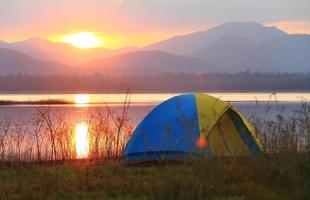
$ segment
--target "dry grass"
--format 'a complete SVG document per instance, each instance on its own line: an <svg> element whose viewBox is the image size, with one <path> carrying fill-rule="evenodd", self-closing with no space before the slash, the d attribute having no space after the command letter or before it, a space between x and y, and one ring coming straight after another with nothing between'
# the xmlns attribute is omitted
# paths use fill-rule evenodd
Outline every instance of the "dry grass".
<svg viewBox="0 0 310 200"><path fill-rule="evenodd" d="M65 113L55 113L50 107L40 106L35 108L36 114L25 124L20 124L14 123L10 118L4 118L0 123L0 161L11 162L15 164L22 162L58 161L70 160L78 158L75 148L75 124L67 122ZM89 126L88 130L89 138L89 159L103 159L119 157L133 130L133 126L127 116L129 105L127 100L120 114L107 107L98 109L89 115L85 121Z"/></svg>
<svg viewBox="0 0 310 200"><path fill-rule="evenodd" d="M37 164L29 166L3 167L0 171L0 199L254 199L310 199L310 156L306 154L276 154L278 155L246 158L234 158L230 159L216 158L199 162L187 162L175 164L169 164L158 166L142 166L128 167L120 166L117 162L107 161L94 162L76 161L69 161L59 164Z"/></svg>
<svg viewBox="0 0 310 200"><path fill-rule="evenodd" d="M264 144L266 154L256 157L234 158L212 158L201 161L193 161L175 164L168 164L157 166L143 166L127 167L121 166L117 160L111 159L119 156L132 132L133 127L127 117L127 110L115 115L110 109L99 110L91 115L89 119L91 138L91 147L89 160L74 160L76 155L72 146L72 125L66 123L64 115L55 115L47 108L41 107L31 121L33 129L29 130L23 126L15 124L9 119L3 119L0 124L0 199L222 199L310 199L310 156L308 152L309 146L310 124L310 105L302 104L292 117L286 117L279 112L276 118L264 119L254 116L250 118ZM40 162L48 159L53 162ZM124 109L128 109L129 104L124 106Z"/></svg>

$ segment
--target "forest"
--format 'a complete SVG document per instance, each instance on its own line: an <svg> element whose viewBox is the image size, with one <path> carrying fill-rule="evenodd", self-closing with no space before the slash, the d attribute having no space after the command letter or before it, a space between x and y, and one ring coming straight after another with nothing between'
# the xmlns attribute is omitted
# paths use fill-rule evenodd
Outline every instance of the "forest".
<svg viewBox="0 0 310 200"><path fill-rule="evenodd" d="M121 92L129 88L131 92L191 92L195 91L212 92L238 92L261 91L310 91L310 73L262 73L245 71L237 73L204 73L200 74L180 73L175 74L171 73L151 76L110 76L98 74L88 75L56 75L40 76L20 74L15 74L0 76L0 92L7 93L21 92L50 93L68 93L72 92L103 93L113 93Z"/></svg>

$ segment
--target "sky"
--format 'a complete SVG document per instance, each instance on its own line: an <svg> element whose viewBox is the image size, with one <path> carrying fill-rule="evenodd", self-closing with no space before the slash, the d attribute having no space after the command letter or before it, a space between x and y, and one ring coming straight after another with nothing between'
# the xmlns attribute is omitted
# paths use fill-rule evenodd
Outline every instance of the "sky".
<svg viewBox="0 0 310 200"><path fill-rule="evenodd" d="M60 41L63 36L78 32L93 32L104 40L103 46L109 48L117 48L125 46L143 46L147 44L165 39L175 35L184 34L200 30L204 30L222 23L236 21L256 21L270 26L274 25L290 33L310 33L310 0L0 0L0 40L7 41L14 41L23 40L35 36L41 37L55 41Z"/></svg>

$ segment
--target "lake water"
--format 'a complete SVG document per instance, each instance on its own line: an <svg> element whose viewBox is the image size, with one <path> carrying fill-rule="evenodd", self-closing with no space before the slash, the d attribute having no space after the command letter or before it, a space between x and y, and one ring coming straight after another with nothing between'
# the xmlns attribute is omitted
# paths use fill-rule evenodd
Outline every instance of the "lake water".
<svg viewBox="0 0 310 200"><path fill-rule="evenodd" d="M11 105L0 105L0 138L2 142L0 146L0 152L5 152L0 159L11 160L38 160L43 159L50 160L61 159L84 158L89 156L95 154L94 158L105 157L118 156L126 143L133 128L158 104L178 94L166 93L153 94L129 94L131 104L128 111L129 125L127 131L123 131L121 138L120 146L116 145L115 130L112 126L113 131L105 131L105 125L110 124L109 122L99 123L102 121L90 121L96 112L102 110L105 114L107 108L114 113L120 113L126 94L0 94L0 101L10 101L19 102L19 104ZM255 115L267 120L274 119L279 114L285 117L290 117L294 115L296 110L300 108L303 102L307 102L310 97L310 93L208 93L211 95L229 102L247 117ZM44 110L48 109L56 117L52 119L53 123L53 132L49 132L50 127L46 122L38 137L35 136L36 130L39 126L35 124L38 116L38 110ZM71 102L71 104L31 105L24 102L34 101L57 100ZM10 124L10 133L5 134L6 124ZM53 148L53 138L55 138L55 154ZM62 124L65 120L66 125ZM50 136L54 133L54 137Z"/></svg>
<svg viewBox="0 0 310 200"><path fill-rule="evenodd" d="M30 101L53 100L61 100L73 102L77 103L82 100L88 101L85 103L93 104L106 102L104 103L121 103L125 98L127 94L0 94L0 100L15 101ZM252 102L259 101L257 102L266 101L291 102L310 101L310 92L290 93L260 93L257 92L253 93L207 93L224 101L241 102ZM180 94L181 93L141 93L131 94L130 95L131 102L136 103L158 103Z"/></svg>
<svg viewBox="0 0 310 200"><path fill-rule="evenodd" d="M73 102L73 104L59 105L47 105L50 109L57 113L65 113L69 121L76 122L81 121L87 117L98 109L103 109L107 106L112 107L117 112L122 105L122 103L126 97L126 94L0 94L0 101L17 101L22 102L31 101L54 100L59 100ZM228 93L207 93L225 101L229 101L234 106L247 116L258 115L265 118L269 117L273 117L280 113L281 114L287 116L293 115L295 110L299 108L302 102L308 102L310 99L310 93ZM129 111L129 118L135 125L152 109L161 102L179 94L175 93L152 93L150 94L130 94L129 96L131 103ZM5 117L9 118L18 123L23 123L29 121L36 111L34 108L35 105L20 105L4 105L0 106L0 120Z"/></svg>

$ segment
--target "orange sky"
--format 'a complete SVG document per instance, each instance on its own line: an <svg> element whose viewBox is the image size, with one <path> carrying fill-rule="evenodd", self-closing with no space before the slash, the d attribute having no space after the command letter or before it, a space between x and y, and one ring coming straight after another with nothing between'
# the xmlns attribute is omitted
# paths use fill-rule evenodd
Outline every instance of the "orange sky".
<svg viewBox="0 0 310 200"><path fill-rule="evenodd" d="M50 40L54 42L62 42L62 40L63 36L73 34L79 32L91 32L95 33L96 36L102 39L103 42L101 47L113 49L124 47L142 47L148 44L172 37L176 35L184 34L193 32L193 30L176 31L166 32L146 32L128 33L124 34L120 33L111 34L107 33L99 32L93 29L74 29L74 30L58 34L59 35L50 35L42 36L45 38Z"/></svg>
<svg viewBox="0 0 310 200"><path fill-rule="evenodd" d="M62 36L78 32L84 32L82 31L93 32L99 37L103 39L103 47L110 48L116 48L132 46L141 47L148 44L172 37L178 35L186 34L197 31L205 30L212 27L210 24L210 26L202 27L191 30L159 31L147 32L149 31L142 31L130 33L114 33L112 34L100 32L96 32L95 27L93 30L89 29L75 29L69 32L63 33L56 35L49 35L43 36L52 41L57 42L61 41ZM263 23L267 26L275 26L280 29L290 34L310 34L310 21L300 21L296 20L294 21L287 21L269 22ZM216 24L212 25L216 27Z"/></svg>
<svg viewBox="0 0 310 200"><path fill-rule="evenodd" d="M42 37L57 42L61 41L61 38L66 35L78 32L92 32L101 37L104 42L102 47L109 48L116 48L132 46L139 47L174 36L207 29L218 24L234 21L255 21L267 25L274 25L289 33L310 33L310 23L309 0L275 0L271 1L265 0L256 1L232 0L219 0L215 1L211 0L123 0L67 0L63 1L49 0L8 0L6 1L0 1L0 40L9 41L19 41L35 36Z"/></svg>
<svg viewBox="0 0 310 200"><path fill-rule="evenodd" d="M301 20L300 21L296 20L294 21L283 21L267 23L266 25L271 26L275 26L291 34L310 34L310 19L309 21Z"/></svg>
<svg viewBox="0 0 310 200"><path fill-rule="evenodd" d="M212 26L198 28L191 30L184 30L150 31L143 31L141 28L140 31L123 33L121 32L114 32L110 33L97 31L101 29L96 27L96 25L90 26L81 26L81 28L66 28L65 23L67 22L62 22L65 24L59 26L61 30L63 27L64 31L60 31L55 30L53 34L48 33L48 27L45 27L43 22L40 26L42 29L38 35L29 31L29 33L21 35L19 34L8 34L6 35L2 34L2 39L6 41L18 41L26 39L30 37L37 36L48 39L54 42L62 42L62 38L67 35L79 32L92 32L102 39L103 42L102 47L111 49L123 47L132 47L134 46L139 47L178 35L187 34L196 31L207 29ZM277 22L268 22L264 24L270 26L275 26L287 32L292 34L299 33L310 34L310 21L281 21ZM31 26L27 28L22 28L18 31L28 32L29 29L36 28ZM34 25L38 27L38 24Z"/></svg>
<svg viewBox="0 0 310 200"><path fill-rule="evenodd" d="M19 26L15 26L9 30L2 31L0 30L0 40L11 42L24 40L33 37L41 37L56 42L61 42L64 36L80 32L90 32L94 33L104 41L102 47L114 49L124 47L141 47L148 44L172 37L176 35L187 34L196 31L205 29L209 26L200 27L173 29L168 28L164 30L157 29L156 27L151 27L147 25L139 24L127 18L122 19L118 16L110 16L114 14L105 17L110 20L102 20L100 23L95 20L97 16L86 16L88 17L81 16L81 19L72 19L72 15L66 16L63 11L61 16L47 16L29 24L23 24Z"/></svg>
<svg viewBox="0 0 310 200"><path fill-rule="evenodd" d="M34 36L38 36L50 40L54 42L63 42L62 39L64 36L79 32L92 32L94 33L103 40L102 47L114 49L124 47L141 47L148 44L172 37L178 35L187 34L196 31L203 30L207 29L211 27L202 28L198 28L191 30L183 30L151 31L145 31L141 30L136 32L129 32L125 33L119 32L112 33L102 32L98 32L98 28L94 25L95 26L84 26L81 28L66 28L63 26L65 31L56 31L52 34L48 33L47 27L41 26L43 28L41 32L37 35L31 32L28 34L18 35L20 34L12 34L2 35L2 40L9 41L18 41L26 39ZM268 22L264 24L270 26L275 26L291 34L299 33L310 34L310 21L281 21L277 22ZM27 27L29 28L24 28L24 32L26 32L33 27Z"/></svg>
<svg viewBox="0 0 310 200"><path fill-rule="evenodd" d="M120 11L119 5L124 1L120 0L115 0L105 4L103 8L99 3L93 3L85 4L85 1L76 0L74 4L70 3L54 4L49 0L45 0L47 5L33 5L36 9L35 14L31 13L27 13L23 15L24 10L33 9L28 1L40 1L34 0L19 0L21 4L15 5L16 16L8 17L10 19L18 18L11 23L7 22L8 28L2 30L0 24L0 40L11 42L24 40L33 37L41 37L56 42L61 42L64 36L79 32L90 32L94 33L103 40L102 47L114 49L124 47L141 47L148 44L166 39L176 35L189 33L199 29L199 26L182 27L178 28L174 27L161 28L153 24L137 20L132 16ZM46 6L50 6L50 10L43 12ZM1 11L1 2L0 3L0 13ZM67 0L68 3L73 0Z"/></svg>

